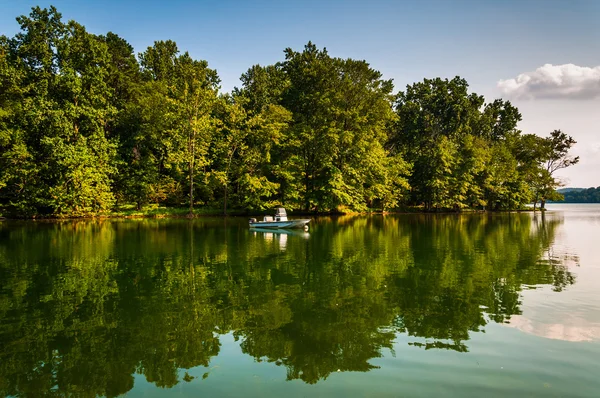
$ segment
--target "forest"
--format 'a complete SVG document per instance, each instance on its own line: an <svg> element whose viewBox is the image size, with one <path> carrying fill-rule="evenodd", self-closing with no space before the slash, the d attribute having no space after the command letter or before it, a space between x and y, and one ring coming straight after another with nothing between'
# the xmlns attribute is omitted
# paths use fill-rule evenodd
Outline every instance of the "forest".
<svg viewBox="0 0 600 398"><path fill-rule="evenodd" d="M142 210L148 204L187 209L193 215L197 208L257 212L279 205L302 212L359 212L412 207L428 211L473 209L490 210L516 210L528 203L559 199L556 171L579 161L568 153L576 140L557 129L543 137L518 130L521 113L508 101L497 99L490 101L470 91L468 83L460 77L423 79L399 91L365 60L335 58L309 41L301 51L285 48L282 60L270 66L253 65L240 77L241 84L229 93L221 92L218 73L203 60L195 59L170 40L158 41L138 55L126 40L114 33L92 34L76 21L65 22L56 8L34 8L29 15L16 18L22 30L13 37L0 36L0 215L14 217L76 217L106 214L128 205Z"/></svg>
<svg viewBox="0 0 600 398"><path fill-rule="evenodd" d="M574 190L570 190L561 194L564 196L564 202L569 203L600 203L600 187Z"/></svg>

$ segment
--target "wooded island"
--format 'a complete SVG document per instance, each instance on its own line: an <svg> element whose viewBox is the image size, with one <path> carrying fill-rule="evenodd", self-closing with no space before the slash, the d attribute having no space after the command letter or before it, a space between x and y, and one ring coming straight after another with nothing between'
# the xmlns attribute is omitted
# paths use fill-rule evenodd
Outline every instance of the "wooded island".
<svg viewBox="0 0 600 398"><path fill-rule="evenodd" d="M489 102L469 90L465 79L425 79L395 93L393 84L365 61L336 58L309 42L301 52L286 48L283 61L267 66L253 65L241 77L241 86L230 93L220 93L218 74L203 60L195 60L172 41L158 41L136 56L132 46L116 34L94 35L75 21L63 22L57 10L35 7L29 16L17 17L22 31L13 37L0 36L0 215L26 217L48 216L52 217L102 215L128 203L140 208L148 204L196 207L258 211L279 205L308 212L391 210L414 205L426 210L450 210L473 209L506 210L523 208L524 204L557 199L555 171L578 162L568 154L575 141L558 129L545 138L516 129L522 115L510 102L499 99Z"/></svg>

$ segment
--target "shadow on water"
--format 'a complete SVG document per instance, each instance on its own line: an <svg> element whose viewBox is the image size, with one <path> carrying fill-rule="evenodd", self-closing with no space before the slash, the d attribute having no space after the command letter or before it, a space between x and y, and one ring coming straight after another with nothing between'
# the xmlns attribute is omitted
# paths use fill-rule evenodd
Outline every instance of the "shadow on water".
<svg viewBox="0 0 600 398"><path fill-rule="evenodd" d="M502 323L521 313L522 290L549 285L558 292L576 283L564 259L551 255L554 237L563 220L534 218L527 214L495 215L422 215L325 218L312 221L310 232L249 231L245 219L97 221L52 223L0 223L0 395L41 395L55 390L59 395L116 396L132 389L136 372L158 387L172 387L180 382L179 370L208 365L221 351L220 334L233 333L243 352L259 361L270 361L286 368L288 378L314 384L336 371L368 371L374 367L368 361L391 349L397 333L407 334L416 348L468 351L470 334L484 330L489 322Z"/></svg>

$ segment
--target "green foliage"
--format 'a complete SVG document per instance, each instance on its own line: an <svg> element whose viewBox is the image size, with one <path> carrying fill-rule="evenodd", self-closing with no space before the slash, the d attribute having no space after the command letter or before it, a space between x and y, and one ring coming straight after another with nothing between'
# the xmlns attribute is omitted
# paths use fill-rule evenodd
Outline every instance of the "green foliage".
<svg viewBox="0 0 600 398"><path fill-rule="evenodd" d="M106 123L114 116L115 109L109 102L112 92L106 83L108 58L107 45L75 22L61 23L60 14L53 8L46 10L35 8L29 17L18 17L23 31L9 41L7 56L13 63L12 71L19 79L19 88L11 99L3 96L10 114L9 133L3 135L4 144L1 157L8 167L2 168L3 204L8 212L20 215L46 214L79 216L105 211L113 205L113 198L110 185L114 170L115 145L105 134ZM20 101L20 106L10 105L12 101ZM20 158L24 162L21 168L17 164Z"/></svg>
<svg viewBox="0 0 600 398"><path fill-rule="evenodd" d="M469 91L465 79L426 79L395 95L393 84L365 61L337 58L309 42L301 52L286 48L283 61L267 66L254 65L241 76L241 86L229 94L219 94L219 75L203 60L195 60L172 41L158 41L136 56L130 43L112 32L97 37L74 21L65 23L56 9L34 7L30 15L17 18L22 30L12 38L0 37L0 213L16 216L87 216L105 213L117 206L133 204L139 209L147 205L188 206L191 214L195 204L227 210L262 210L279 205L313 212L385 210L411 205L431 210L491 209L502 210L519 208L531 201L546 202L560 185L553 172L578 162L568 154L575 141L557 129L549 138L521 134L517 127L522 115L509 102L498 99L486 104L483 97Z"/></svg>
<svg viewBox="0 0 600 398"><path fill-rule="evenodd" d="M398 118L390 138L388 146L392 152L402 154L413 166L413 171L409 178L411 189L411 200L413 204L422 204L428 209L448 209L479 208L497 210L519 209L526 203L542 200L542 205L560 184L553 176L554 171L577 163L578 158L570 157L568 153L575 141L560 131L553 132L549 138L543 138L530 134L524 135L516 128L521 116L516 108L506 101L498 100L484 105L484 98L468 91L468 84L462 79L458 77L451 80L431 79L408 86L405 92L399 93L396 103Z"/></svg>
<svg viewBox="0 0 600 398"><path fill-rule="evenodd" d="M556 189L562 186L562 182L553 176L556 171L578 163L580 158L569 155L569 151L576 142L572 137L568 136L560 130L554 130L549 137L540 140L540 149L542 153L535 192L535 201L540 201L542 210L547 200L556 201L562 199L562 195L557 193Z"/></svg>
<svg viewBox="0 0 600 398"><path fill-rule="evenodd" d="M592 188L594 187L577 191L570 191L562 193L565 202L570 203L600 203L600 187Z"/></svg>
<svg viewBox="0 0 600 398"><path fill-rule="evenodd" d="M406 159L413 164L413 171L409 179L412 188L410 200L415 204L424 204L427 209L450 209L477 208L508 209L517 208L523 204L525 184L519 184L523 177L515 173L516 159L509 143L521 134L515 127L522 117L510 103L498 100L486 105L482 96L468 92L468 83L463 79L457 77L451 80L431 79L408 86L405 92L399 93L396 103L398 118L388 144L392 152L403 154Z"/></svg>
<svg viewBox="0 0 600 398"><path fill-rule="evenodd" d="M250 100L241 92L231 97L223 97L218 110L218 117L221 123L213 148L213 155L214 159L212 176L218 187L222 188L224 213L227 214L227 202L230 190L235 203L247 209L258 210L274 207L277 203L273 200L279 187L277 182L272 181L272 153L280 141L283 131L287 126L290 119L290 112L278 105L266 105L260 109L253 111L247 109Z"/></svg>
<svg viewBox="0 0 600 398"><path fill-rule="evenodd" d="M382 197L369 199L382 199L390 190L385 187L387 155L383 149L387 138L386 128L394 117L391 107L393 85L390 81L382 80L381 73L373 69L364 61L346 60L330 57L326 50L318 50L315 45L309 42L301 53L289 49L285 50L286 60L280 66L291 82L282 95L282 105L292 112L293 118L289 129L288 146L282 155L292 166L295 179L299 184L301 202L296 204L307 210L332 210L343 207L364 211L368 203L364 199L378 192L384 193Z"/></svg>

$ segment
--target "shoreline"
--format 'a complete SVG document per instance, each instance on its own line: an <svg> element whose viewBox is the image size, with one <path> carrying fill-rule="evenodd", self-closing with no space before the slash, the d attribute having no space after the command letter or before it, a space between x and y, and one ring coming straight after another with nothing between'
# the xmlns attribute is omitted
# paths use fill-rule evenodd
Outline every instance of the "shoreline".
<svg viewBox="0 0 600 398"><path fill-rule="evenodd" d="M208 218L251 217L259 217L271 214L267 212L257 212L233 211L225 215L220 212L202 211L189 215L187 211L183 212L178 208L173 208L174 212L167 211L158 213L154 210L130 214L104 214L80 216L45 216L23 217L12 217L0 216L0 221L46 221L50 222L55 221L95 220L128 219L195 219ZM346 212L289 212L289 216L332 217L348 216L391 215L445 215L492 214L519 213L534 212L544 212L548 209L543 210L530 208L530 209L501 210L497 211L487 210L440 211L408 210L384 211Z"/></svg>

